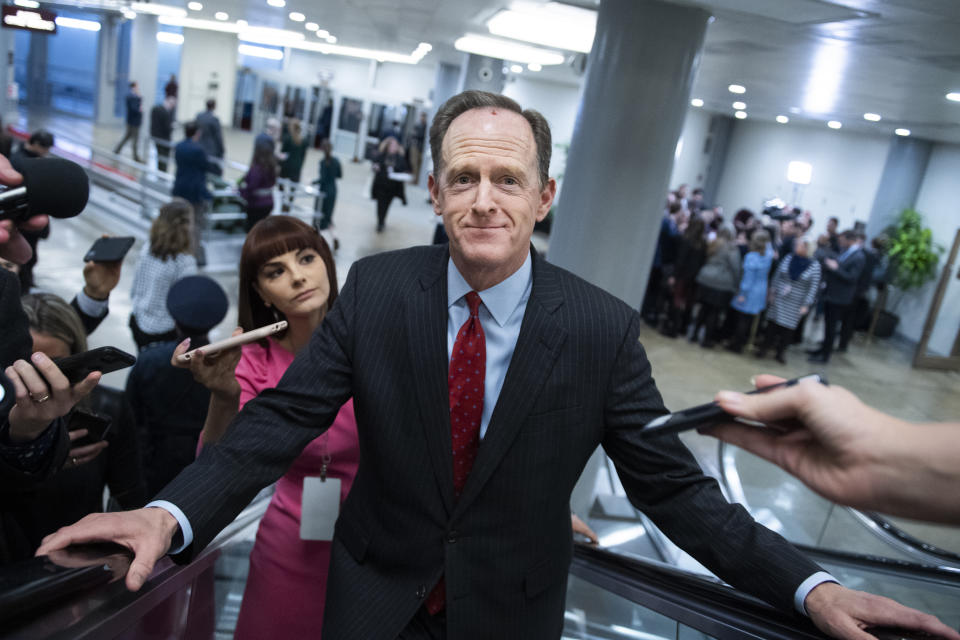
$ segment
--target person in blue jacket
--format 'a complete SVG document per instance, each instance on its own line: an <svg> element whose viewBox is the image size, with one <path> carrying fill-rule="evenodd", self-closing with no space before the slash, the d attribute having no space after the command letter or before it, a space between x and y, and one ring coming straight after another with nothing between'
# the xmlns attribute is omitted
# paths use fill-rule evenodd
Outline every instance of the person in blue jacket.
<svg viewBox="0 0 960 640"><path fill-rule="evenodd" d="M734 334L727 348L734 352L741 352L746 342L750 328L757 315L766 308L768 277L773 257L773 251L770 245L770 236L766 231L758 230L751 237L748 252L744 258L743 269L739 290L731 302L731 312L735 315Z"/></svg>
<svg viewBox="0 0 960 640"><path fill-rule="evenodd" d="M129 85L129 91L125 98L126 116L126 127L125 134L115 148L113 153L118 154L128 140L132 141L133 151L133 155L135 162L141 162L138 150L139 133L142 122L142 98L139 92L137 83L133 80Z"/></svg>
<svg viewBox="0 0 960 640"><path fill-rule="evenodd" d="M201 232L204 227L205 217L212 195L207 188L207 169L208 161L207 154L198 141L200 133L196 122L189 122L184 125L185 139L176 145L174 154L176 165L175 178L172 195L186 200L192 205L194 217L193 222L193 250L199 266L204 266L206 262L201 240Z"/></svg>

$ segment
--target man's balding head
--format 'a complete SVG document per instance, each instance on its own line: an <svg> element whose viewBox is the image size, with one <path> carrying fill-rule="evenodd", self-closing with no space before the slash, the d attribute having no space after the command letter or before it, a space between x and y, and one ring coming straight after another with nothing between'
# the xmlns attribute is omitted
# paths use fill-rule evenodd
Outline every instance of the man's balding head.
<svg viewBox="0 0 960 640"><path fill-rule="evenodd" d="M538 176L541 189L545 188L549 181L549 168L552 149L552 140L549 125L544 117L538 111L528 109L524 111L516 101L505 96L483 91L469 90L452 97L441 106L433 120L429 135L431 152L433 159L433 171L435 178L439 180L443 167L442 141L451 124L457 117L470 110L484 108L501 109L520 114L530 125L536 147Z"/></svg>

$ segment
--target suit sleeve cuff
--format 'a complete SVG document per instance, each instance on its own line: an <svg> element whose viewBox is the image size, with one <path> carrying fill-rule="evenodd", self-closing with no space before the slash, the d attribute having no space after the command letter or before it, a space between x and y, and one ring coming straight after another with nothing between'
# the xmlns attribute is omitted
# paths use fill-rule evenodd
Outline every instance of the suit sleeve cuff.
<svg viewBox="0 0 960 640"><path fill-rule="evenodd" d="M182 538L182 544L175 548L171 548L168 552L168 555L176 555L189 547L193 540L193 534L191 525L182 510L175 505L165 500L156 500L145 505L145 508L152 508L152 507L164 509L176 519L179 525ZM174 539L174 545L176 542L176 535Z"/></svg>
<svg viewBox="0 0 960 640"><path fill-rule="evenodd" d="M94 318L99 318L106 315L108 308L108 300L96 300L85 293L81 287L76 297L78 307L87 315Z"/></svg>
<svg viewBox="0 0 960 640"><path fill-rule="evenodd" d="M823 583L828 582L834 582L839 584L839 581L827 572L820 571L812 575L802 582L795 592L794 601L794 605L797 611L803 615L808 616L805 606L805 602L806 598L813 589Z"/></svg>

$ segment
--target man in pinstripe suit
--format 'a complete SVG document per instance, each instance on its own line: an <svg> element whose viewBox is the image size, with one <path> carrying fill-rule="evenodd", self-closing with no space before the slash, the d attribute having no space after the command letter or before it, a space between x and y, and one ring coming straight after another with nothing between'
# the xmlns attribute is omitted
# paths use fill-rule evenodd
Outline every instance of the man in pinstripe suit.
<svg viewBox="0 0 960 640"><path fill-rule="evenodd" d="M529 247L533 224L548 214L556 188L547 174L551 144L547 121L503 96L467 91L443 104L429 132L435 165L429 183L432 199L450 238L450 246L420 247L369 257L354 264L335 306L277 386L248 403L217 446L209 447L144 510L89 518L48 538L40 552L91 539L116 540L137 552L126 583L133 589L141 587L156 559L168 551L187 561L235 517L259 489L278 478L306 444L325 430L346 398L354 397L361 448L360 469L336 525L323 635L328 639L455 638L558 638L562 628L567 573L572 550L568 504L571 490L593 449L601 443L614 461L630 499L679 544L725 580L776 605L806 611L821 628L852 639L866 622L895 622L935 629L933 620L891 602L841 587L777 535L755 523L741 507L727 504L714 481L705 477L676 436L647 441L637 436L640 426L666 412L639 339L640 316L622 302L547 262ZM482 413L477 413L477 448L464 484L459 486L461 450L452 451L462 434L452 430L452 365L464 328L479 321L485 346Z"/></svg>

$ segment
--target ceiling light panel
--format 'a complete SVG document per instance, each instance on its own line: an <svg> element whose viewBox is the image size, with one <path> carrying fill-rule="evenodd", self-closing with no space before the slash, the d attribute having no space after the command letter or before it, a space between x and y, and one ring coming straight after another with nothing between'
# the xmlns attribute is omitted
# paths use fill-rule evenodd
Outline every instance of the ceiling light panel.
<svg viewBox="0 0 960 640"><path fill-rule="evenodd" d="M188 9L195 11L199 11L203 9L203 7L202 3L193 1L195 2L189 2L187 6L188 6Z"/></svg>
<svg viewBox="0 0 960 640"><path fill-rule="evenodd" d="M229 15L225 12L220 11L215 13L214 16L217 20L224 21L228 20L229 19Z"/></svg>
<svg viewBox="0 0 960 640"><path fill-rule="evenodd" d="M591 50L596 28L597 12L552 1L545 4L523 1L514 3L509 8L500 11L487 21L487 26L491 34L555 48L587 53Z"/></svg>
<svg viewBox="0 0 960 640"><path fill-rule="evenodd" d="M282 8L286 6L286 4L285 0L267 0L267 4L274 7Z"/></svg>
<svg viewBox="0 0 960 640"><path fill-rule="evenodd" d="M960 92L952 92L945 95L946 99L952 101L956 102L960 102Z"/></svg>
<svg viewBox="0 0 960 640"><path fill-rule="evenodd" d="M746 103L739 101L732 103L732 108L736 110L742 110L746 109Z"/></svg>
<svg viewBox="0 0 960 640"><path fill-rule="evenodd" d="M557 51L549 50L491 37L474 34L468 34L455 41L454 45L457 50L507 61L530 64L535 63L545 66L562 64L566 56Z"/></svg>
<svg viewBox="0 0 960 640"><path fill-rule="evenodd" d="M303 22L305 19L305 14L298 12L290 12L289 15L290 20L297 22Z"/></svg>
<svg viewBox="0 0 960 640"><path fill-rule="evenodd" d="M691 105L698 108L703 107L704 103L705 102L701 99L699 98L695 98L691 100Z"/></svg>
<svg viewBox="0 0 960 640"><path fill-rule="evenodd" d="M735 84L728 85L728 91L735 94L743 94L746 92L746 88L744 86Z"/></svg>
<svg viewBox="0 0 960 640"><path fill-rule="evenodd" d="M839 129L842 127L842 123L838 121L834 120L830 120L832 121L828 121L827 126L832 129Z"/></svg>
<svg viewBox="0 0 960 640"><path fill-rule="evenodd" d="M734 114L737 119L746 119L748 114L746 112L742 111L738 111Z"/></svg>
<svg viewBox="0 0 960 640"><path fill-rule="evenodd" d="M181 7L159 4L143 2L135 2L130 4L130 9L136 12L156 15L161 16L187 16L187 11Z"/></svg>
<svg viewBox="0 0 960 640"><path fill-rule="evenodd" d="M777 122L781 124L785 124L789 122L789 118L787 116L783 115L780 115L776 116L776 122Z"/></svg>
<svg viewBox="0 0 960 640"><path fill-rule="evenodd" d="M864 113L863 118L868 121L875 122L881 121L882 117L878 114L867 112L869 113Z"/></svg>
<svg viewBox="0 0 960 640"><path fill-rule="evenodd" d="M893 132L897 135L903 137L910 136L911 132L909 129L903 128L898 128Z"/></svg>

